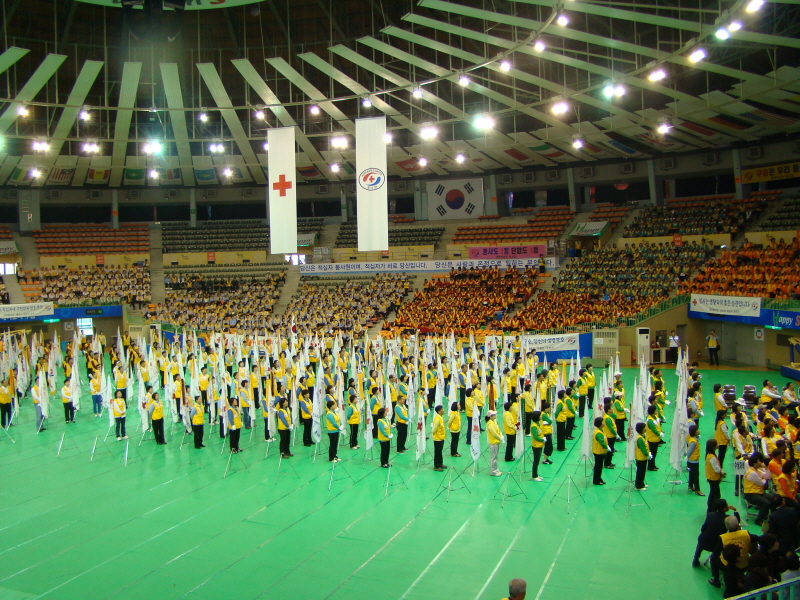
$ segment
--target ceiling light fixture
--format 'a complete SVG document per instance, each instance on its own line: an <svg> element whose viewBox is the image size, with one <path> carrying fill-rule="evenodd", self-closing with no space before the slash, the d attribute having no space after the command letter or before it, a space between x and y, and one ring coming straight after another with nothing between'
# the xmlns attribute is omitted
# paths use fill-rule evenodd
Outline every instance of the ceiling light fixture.
<svg viewBox="0 0 800 600"><path fill-rule="evenodd" d="M79 114L79 119L82 121L90 121L91 119L91 115L88 109L84 108Z"/></svg>
<svg viewBox="0 0 800 600"><path fill-rule="evenodd" d="M389 144L392 143L393 139L393 134L388 131L384 133L384 139L385 143Z"/></svg>
<svg viewBox="0 0 800 600"><path fill-rule="evenodd" d="M35 179L40 177L42 173L41 172L38 168L34 168L30 171L30 175Z"/></svg>
<svg viewBox="0 0 800 600"><path fill-rule="evenodd" d="M507 72L510 71L512 65L511 65L510 61L506 60L504 60L499 64L500 68L503 72Z"/></svg>
<svg viewBox="0 0 800 600"><path fill-rule="evenodd" d="M162 150L162 146L160 142L154 141L150 141L143 146L143 150L145 154L159 154Z"/></svg>
<svg viewBox="0 0 800 600"><path fill-rule="evenodd" d="M318 116L320 114L320 110L319 106L315 105L311 105L309 109L310 114L314 116Z"/></svg>
<svg viewBox="0 0 800 600"><path fill-rule="evenodd" d="M564 27L568 25L570 21L569 17L566 14L562 13L557 17L556 21L558 25Z"/></svg>
<svg viewBox="0 0 800 600"><path fill-rule="evenodd" d="M764 5L764 0L751 0L745 8L746 12L750 13L758 11Z"/></svg>
<svg viewBox="0 0 800 600"><path fill-rule="evenodd" d="M233 175L233 170L230 168L225 168L222 173L224 177L229 178L231 178Z"/></svg>
<svg viewBox="0 0 800 600"><path fill-rule="evenodd" d="M94 142L85 142L82 148L84 152L91 154L99 152L100 148L98 144Z"/></svg>
<svg viewBox="0 0 800 600"><path fill-rule="evenodd" d="M495 124L495 120L489 115L477 115L474 120L474 125L477 129L484 130L492 129Z"/></svg>
<svg viewBox="0 0 800 600"><path fill-rule="evenodd" d="M698 48L691 53L688 58L690 62L695 63L699 62L705 59L707 55L705 50L702 48Z"/></svg>
<svg viewBox="0 0 800 600"><path fill-rule="evenodd" d="M569 107L568 103L564 101L558 101L551 107L551 112L556 115L560 115L564 114L568 111Z"/></svg>
<svg viewBox="0 0 800 600"><path fill-rule="evenodd" d="M149 171L149 177L152 179L157 179L159 178L159 174L158 170L154 169L153 169Z"/></svg>
<svg viewBox="0 0 800 600"><path fill-rule="evenodd" d="M269 145L266 141L263 145L263 149L266 151L270 150L269 149Z"/></svg>
<svg viewBox="0 0 800 600"><path fill-rule="evenodd" d="M727 29L731 32L735 32L741 30L743 26L741 22L739 21L733 21L729 24Z"/></svg>
<svg viewBox="0 0 800 600"><path fill-rule="evenodd" d="M533 47L536 52L543 52L546 48L546 46L544 42L540 40L538 40L534 42Z"/></svg>
<svg viewBox="0 0 800 600"><path fill-rule="evenodd" d="M667 75L665 70L662 68L658 68L650 73L648 76L649 81L656 82L665 79Z"/></svg>
<svg viewBox="0 0 800 600"><path fill-rule="evenodd" d="M330 144L332 148L339 149L346 149L348 146L348 139L344 136L335 136L330 139Z"/></svg>
<svg viewBox="0 0 800 600"><path fill-rule="evenodd" d="M428 126L420 128L420 136L423 140L427 140L435 138L438 134L438 130L432 126Z"/></svg>
<svg viewBox="0 0 800 600"><path fill-rule="evenodd" d="M657 129L658 133L662 134L663 135L667 134L672 128L672 124L668 121L663 121L658 125Z"/></svg>
<svg viewBox="0 0 800 600"><path fill-rule="evenodd" d="M466 159L466 157L462 154L460 153L455 156L455 161L460 164L464 163Z"/></svg>
<svg viewBox="0 0 800 600"><path fill-rule="evenodd" d="M334 173L338 173L340 169L340 166L336 163L332 163L330 166L330 170Z"/></svg>
<svg viewBox="0 0 800 600"><path fill-rule="evenodd" d="M255 113L255 118L259 120L263 120L265 119L265 115L264 111L259 109Z"/></svg>
<svg viewBox="0 0 800 600"><path fill-rule="evenodd" d="M26 105L21 105L17 107L17 115L21 117L25 117L29 116L29 111Z"/></svg>
<svg viewBox="0 0 800 600"><path fill-rule="evenodd" d="M421 99L423 97L423 93L422 89L418 88L415 88L412 92L412 96L417 99Z"/></svg>
<svg viewBox="0 0 800 600"><path fill-rule="evenodd" d="M583 138L577 137L573 140L572 146L576 149L580 149L583 148L584 144Z"/></svg>
<svg viewBox="0 0 800 600"><path fill-rule="evenodd" d="M35 152L46 152L50 150L50 145L45 141L38 140L34 141L32 147Z"/></svg>
<svg viewBox="0 0 800 600"><path fill-rule="evenodd" d="M361 103L364 108L368 108L372 107L372 102L369 98L365 97L366 98L363 98Z"/></svg>
<svg viewBox="0 0 800 600"><path fill-rule="evenodd" d="M717 29L715 33L715 37L720 40L726 40L730 38L730 33L726 28L722 27L718 29Z"/></svg>
<svg viewBox="0 0 800 600"><path fill-rule="evenodd" d="M470 82L470 78L465 75L461 75L458 80L458 84L463 87L467 86Z"/></svg>
<svg viewBox="0 0 800 600"><path fill-rule="evenodd" d="M426 158L424 157L420 157L418 161L418 164L423 167L427 166L428 162Z"/></svg>
<svg viewBox="0 0 800 600"><path fill-rule="evenodd" d="M208 117L207 113L203 112L200 112L198 116L198 120L204 123L207 122L209 117Z"/></svg>

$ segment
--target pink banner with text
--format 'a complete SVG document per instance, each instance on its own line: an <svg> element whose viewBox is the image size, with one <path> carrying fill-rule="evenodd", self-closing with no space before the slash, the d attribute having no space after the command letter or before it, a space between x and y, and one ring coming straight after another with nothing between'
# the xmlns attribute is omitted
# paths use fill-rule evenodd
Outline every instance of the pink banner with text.
<svg viewBox="0 0 800 600"><path fill-rule="evenodd" d="M542 244L535 245L519 245L497 246L469 246L469 259L494 258L536 258L546 255L546 246Z"/></svg>

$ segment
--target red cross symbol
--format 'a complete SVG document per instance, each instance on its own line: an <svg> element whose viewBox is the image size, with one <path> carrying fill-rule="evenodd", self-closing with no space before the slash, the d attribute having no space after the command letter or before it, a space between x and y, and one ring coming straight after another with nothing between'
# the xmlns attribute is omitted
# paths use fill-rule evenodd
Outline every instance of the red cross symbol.
<svg viewBox="0 0 800 600"><path fill-rule="evenodd" d="M287 181L285 175L281 174L279 177L278 181L273 183L272 187L274 191L279 191L281 197L285 197L287 190L291 189L293 185L291 181Z"/></svg>
<svg viewBox="0 0 800 600"><path fill-rule="evenodd" d="M422 419L418 420L417 429L418 432L421 432L423 428L422 423Z"/></svg>

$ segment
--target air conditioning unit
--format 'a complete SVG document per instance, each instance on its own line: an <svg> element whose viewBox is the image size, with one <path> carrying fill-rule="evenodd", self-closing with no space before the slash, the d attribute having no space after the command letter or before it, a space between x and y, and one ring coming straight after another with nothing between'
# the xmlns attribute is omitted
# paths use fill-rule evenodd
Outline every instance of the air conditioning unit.
<svg viewBox="0 0 800 600"><path fill-rule="evenodd" d="M676 168L676 159L673 157L669 158L664 158L661 162L661 170L671 170Z"/></svg>
<svg viewBox="0 0 800 600"><path fill-rule="evenodd" d="M763 154L763 150L761 146L753 146L745 148L744 153L744 158L747 160L757 160L762 158Z"/></svg>
<svg viewBox="0 0 800 600"><path fill-rule="evenodd" d="M252 188L244 188L242 193L242 197L252 197L254 196L254 192Z"/></svg>
<svg viewBox="0 0 800 600"><path fill-rule="evenodd" d="M580 168L580 176L583 178L589 178L594 176L594 171L593 167L584 167Z"/></svg>
<svg viewBox="0 0 800 600"><path fill-rule="evenodd" d="M554 170L548 170L546 175L546 179L549 181L557 181L559 178L559 172L560 171L552 169Z"/></svg>
<svg viewBox="0 0 800 600"><path fill-rule="evenodd" d="M168 192L167 197L171 199L174 199L179 197L179 190L177 189L169 189Z"/></svg>
<svg viewBox="0 0 800 600"><path fill-rule="evenodd" d="M86 198L89 199L99 199L101 198L101 194L100 190L88 190L87 193Z"/></svg>
<svg viewBox="0 0 800 600"><path fill-rule="evenodd" d="M408 188L408 182L406 181L399 181L395 183L394 187L395 191L406 191Z"/></svg>
<svg viewBox="0 0 800 600"><path fill-rule="evenodd" d="M140 194L139 190L129 190L126 197L130 200L138 200L140 195Z"/></svg>
<svg viewBox="0 0 800 600"><path fill-rule="evenodd" d="M791 149L792 153L799 154L800 154L800 141L794 141L793 143L792 141Z"/></svg>
<svg viewBox="0 0 800 600"><path fill-rule="evenodd" d="M513 174L507 173L505 174L501 174L500 181L501 184L508 185L513 183Z"/></svg>
<svg viewBox="0 0 800 600"><path fill-rule="evenodd" d="M50 199L60 199L61 195L60 190L50 190L46 192L46 197Z"/></svg>
<svg viewBox="0 0 800 600"><path fill-rule="evenodd" d="M317 195L322 195L327 194L329 189L328 185L319 185L316 187L316 191Z"/></svg>
<svg viewBox="0 0 800 600"><path fill-rule="evenodd" d="M631 162L627 162L620 164L619 169L621 174L630 174L634 173L635 169L635 163Z"/></svg>
<svg viewBox="0 0 800 600"><path fill-rule="evenodd" d="M523 182L528 184L531 183L535 182L535 172L526 172L523 176ZM554 171L556 174L556 180L558 176L558 171Z"/></svg>
<svg viewBox="0 0 800 600"><path fill-rule="evenodd" d="M18 200L19 196L18 190L9 190L7 193L7 198L10 200Z"/></svg>
<svg viewBox="0 0 800 600"><path fill-rule="evenodd" d="M719 157L718 153L714 152L710 152L703 155L702 164L706 166L710 166L715 165L719 163Z"/></svg>
<svg viewBox="0 0 800 600"><path fill-rule="evenodd" d="M204 198L215 198L217 194L217 193L216 189L207 189L204 194Z"/></svg>

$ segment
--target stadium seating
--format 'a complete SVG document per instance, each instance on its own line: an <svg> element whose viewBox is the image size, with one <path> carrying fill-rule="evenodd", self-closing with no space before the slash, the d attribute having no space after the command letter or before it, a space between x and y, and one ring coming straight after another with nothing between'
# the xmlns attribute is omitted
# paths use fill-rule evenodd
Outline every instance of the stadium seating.
<svg viewBox="0 0 800 600"><path fill-rule="evenodd" d="M773 214L769 216L759 229L759 231L769 231L796 230L800 229L800 196L796 196L785 201L783 205L776 210Z"/></svg>
<svg viewBox="0 0 800 600"><path fill-rule="evenodd" d="M389 228L389 246L404 246L437 245L444 231L444 227L398 227L393 224ZM353 222L348 222L341 225L335 243L335 248L357 248L357 224ZM397 220L392 223L414 222L409 220L402 221Z"/></svg>
<svg viewBox="0 0 800 600"><path fill-rule="evenodd" d="M688 235L735 234L743 230L746 224L754 222L770 201L778 197L772 192L768 194L757 192L742 200L734 200L732 195L683 198L668 200L665 207L649 207L643 210L633 223L625 229L624 237L666 236L675 234Z"/></svg>
<svg viewBox="0 0 800 600"><path fill-rule="evenodd" d="M773 242L765 249L757 249L749 242L745 241L741 248L722 251L720 256L700 269L695 277L682 283L679 290L683 293L705 293L721 295L753 296L766 298L787 299L800 299L800 276L795 268L800 257L800 245L795 237L787 243Z"/></svg>
<svg viewBox="0 0 800 600"><path fill-rule="evenodd" d="M299 234L320 233L324 226L324 218L300 218L297 221Z"/></svg>
<svg viewBox="0 0 800 600"><path fill-rule="evenodd" d="M609 221L612 231L623 221L630 209L630 207L620 205L616 205L608 203L597 204L594 211L590 216L589 221L594 222L598 222Z"/></svg>
<svg viewBox="0 0 800 600"><path fill-rule="evenodd" d="M88 255L95 254L150 254L148 226L143 224L123 224L118 230L102 225L60 224L58 225L45 225L43 229L34 231L33 235L39 256Z"/></svg>
<svg viewBox="0 0 800 600"><path fill-rule="evenodd" d="M21 284L27 302L42 301L53 302L59 306L89 305L126 303L135 305L149 302L151 297L150 271L145 267L134 266L128 267L96 266L74 269L42 268L38 271L41 278L41 284Z"/></svg>
<svg viewBox="0 0 800 600"><path fill-rule="evenodd" d="M269 227L260 220L235 220L229 221L203 222L198 228L190 228L187 223L163 223L162 230L163 253L187 253L191 252L264 250L269 248Z"/></svg>
<svg viewBox="0 0 800 600"><path fill-rule="evenodd" d="M466 226L459 227L453 236L452 243L457 244L484 243L518 243L555 238L562 234L564 230L575 214L566 207L545 207L538 210L535 217L528 219L527 224Z"/></svg>
<svg viewBox="0 0 800 600"><path fill-rule="evenodd" d="M0 240L13 240L13 235L11 230L8 225L0 225Z"/></svg>

